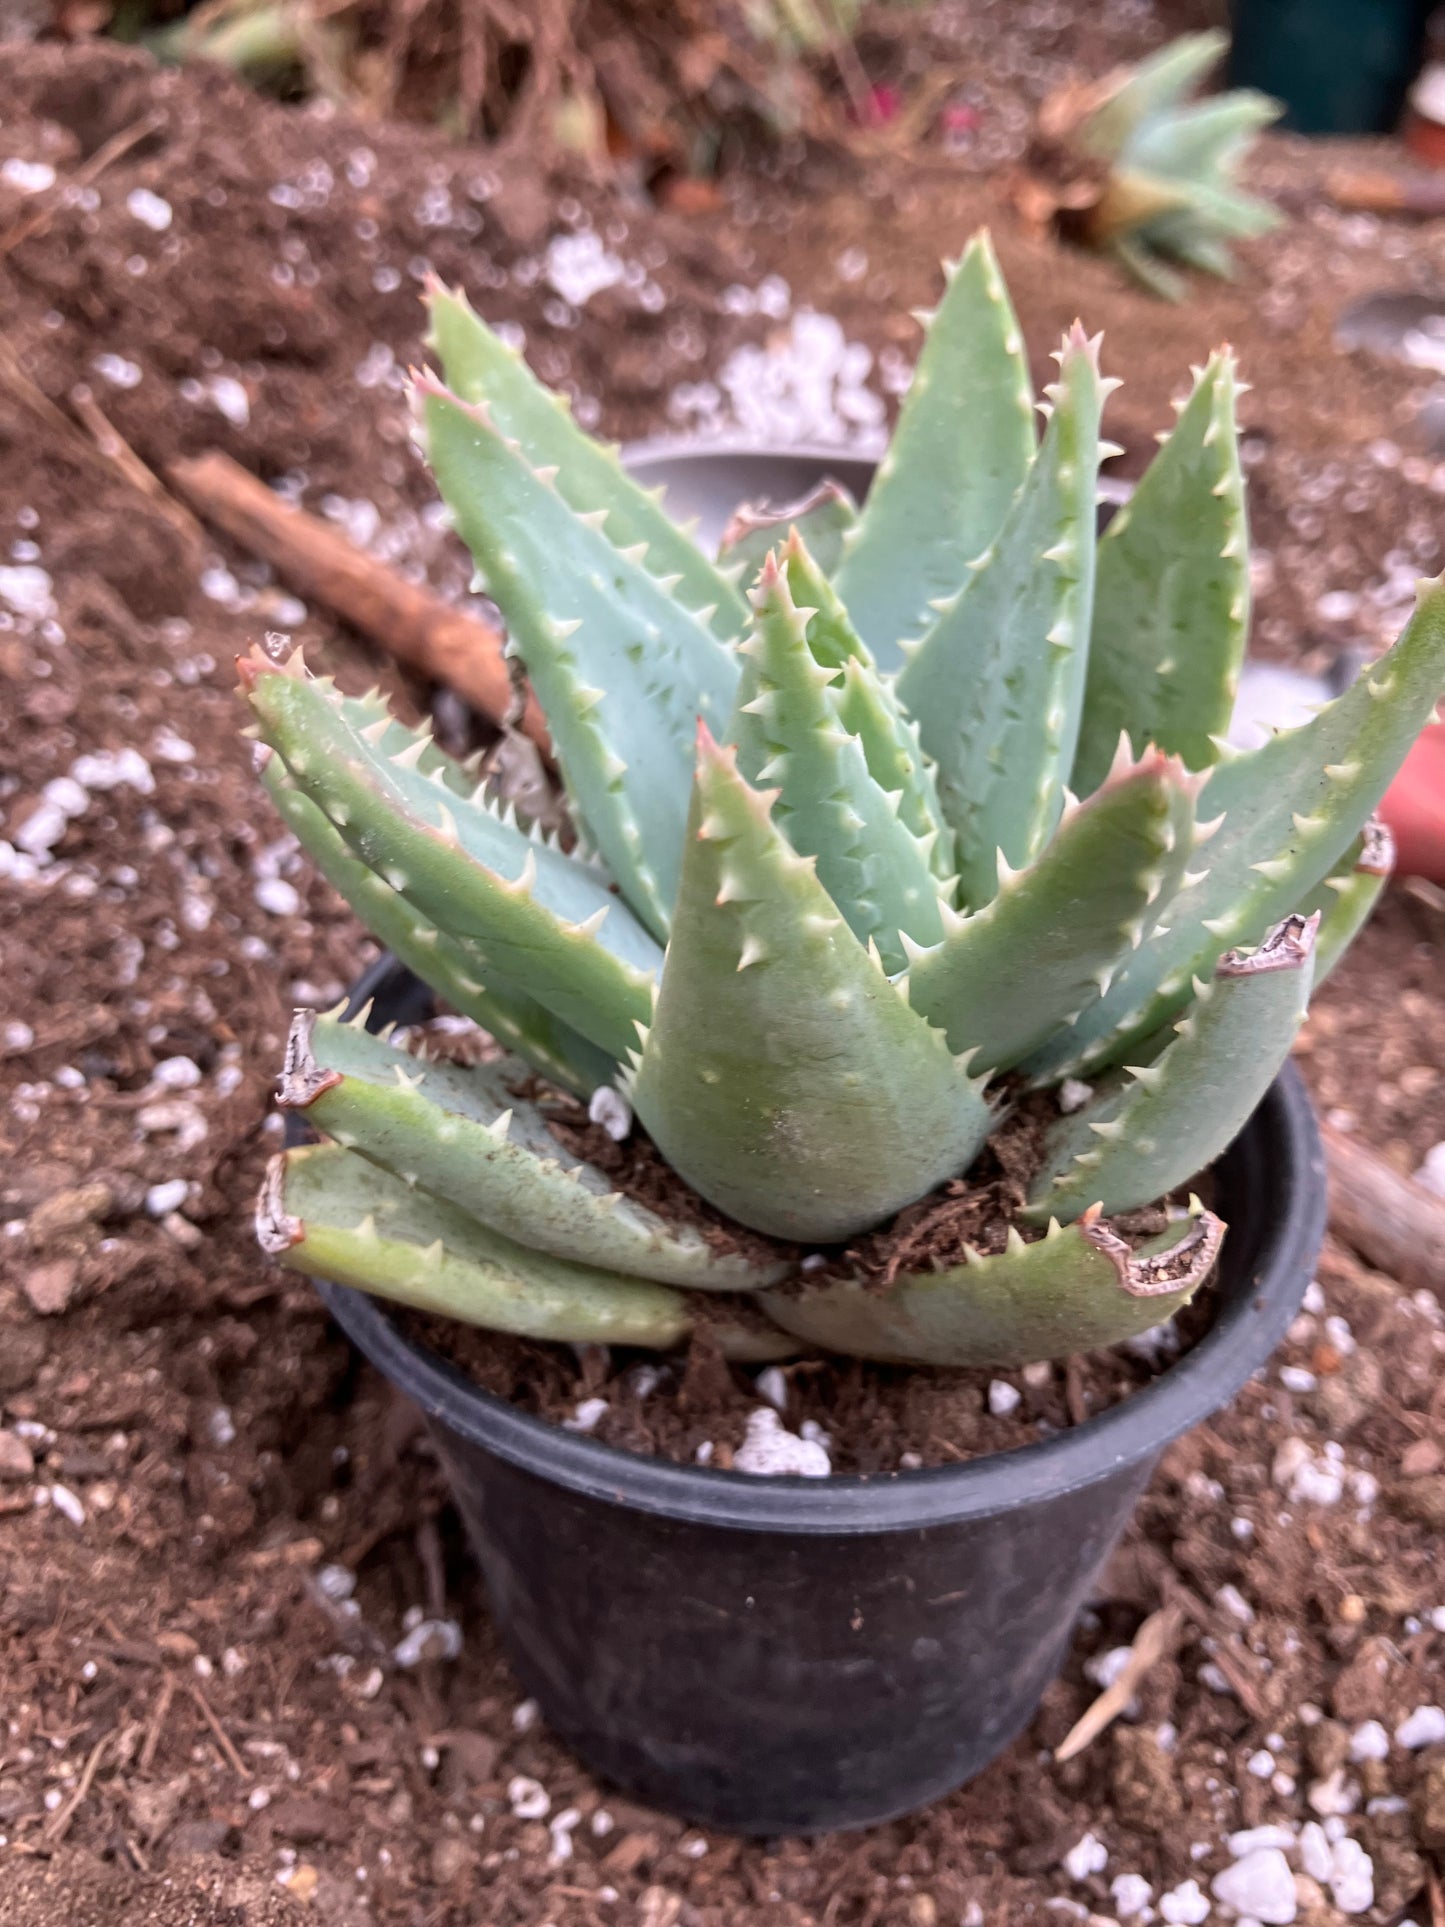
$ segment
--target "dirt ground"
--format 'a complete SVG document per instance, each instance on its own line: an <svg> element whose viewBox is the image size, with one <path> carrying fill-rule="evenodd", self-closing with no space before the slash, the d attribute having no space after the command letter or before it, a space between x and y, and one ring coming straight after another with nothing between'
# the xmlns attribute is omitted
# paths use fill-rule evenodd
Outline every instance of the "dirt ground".
<svg viewBox="0 0 1445 1927"><path fill-rule="evenodd" d="M1231 338L1257 385L1246 401L1262 651L1321 665L1342 645L1392 634L1418 568L1438 569L1444 469L1419 417L1434 377L1332 349L1338 310L1371 291L1436 287L1445 273L1445 232L1335 212L1319 189L1328 156L1272 141L1257 172L1295 217L1225 284L1169 309L1019 231L1001 187L1036 98L1081 41L1064 7L938 9L929 57L952 60L972 118L955 142L853 158L764 156L728 180L723 214L660 213L582 174L540 179L430 134L264 103L214 73L164 73L114 50L10 49L0 124L0 836L5 837L0 1244L0 1927L261 1927L310 1920L381 1927L733 1927L997 1927L1127 1914L1135 1874L1166 1921L1192 1921L1239 1828L1319 1822L1330 1831L1298 1915L1310 1927L1444 1921L1445 1745L1389 1739L1414 1708L1440 1701L1445 1641L1445 1322L1335 1247L1285 1351L1228 1411L1168 1452L1070 1659L1029 1733L976 1784L913 1820L826 1842L745 1843L685 1828L591 1783L517 1700L423 1434L327 1324L310 1292L264 1265L249 1233L271 1078L293 1002L331 1003L369 949L269 816L238 737L230 658L263 630L288 631L345 680L426 698L245 558L119 478L74 425L78 383L150 468L217 446L404 568L460 594L467 576L409 448L400 371L421 357L418 281L429 264L524 334L536 367L614 434L681 428L750 406L749 348L786 342L809 307L872 354L829 398L866 427L905 374L940 253L991 221L1037 366L1076 310L1105 333L1122 470L1138 470L1192 361ZM1323 1103L1409 1170L1445 1132L1441 911L1398 888L1312 1015L1301 1057ZM1136 1712L1064 1767L1049 1752L1099 1689L1085 1670L1172 1602L1182 1629L1141 1686ZM6 161L53 166L62 191L114 134L140 127L136 144L21 235L35 204ZM1089 46L1129 55L1161 31L1147 7L1094 10ZM456 1618L465 1637L453 1660L395 1656L417 1617ZM1370 1858L1372 1898L1349 1886L1348 1840Z"/></svg>

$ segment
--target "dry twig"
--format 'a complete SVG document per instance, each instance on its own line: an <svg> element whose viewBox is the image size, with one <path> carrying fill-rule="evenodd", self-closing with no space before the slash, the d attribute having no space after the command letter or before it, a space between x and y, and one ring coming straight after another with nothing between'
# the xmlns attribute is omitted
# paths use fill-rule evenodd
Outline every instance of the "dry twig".
<svg viewBox="0 0 1445 1927"><path fill-rule="evenodd" d="M452 689L500 727L508 720L513 694L501 632L446 604L428 590L409 583L320 520L282 500L255 477L218 451L172 464L167 476L204 517L272 565L294 590L341 615L391 655ZM521 728L548 754L550 746L541 712L532 698L522 719Z"/></svg>
<svg viewBox="0 0 1445 1927"><path fill-rule="evenodd" d="M1130 1657L1112 1684L1102 1692L1055 1750L1055 1760L1061 1764L1081 1752L1127 1708L1137 1687L1149 1670L1172 1650L1183 1624L1184 1614L1178 1606L1170 1604L1150 1615L1139 1628L1131 1647Z"/></svg>
<svg viewBox="0 0 1445 1927"><path fill-rule="evenodd" d="M1369 1264L1411 1288L1427 1288L1445 1301L1445 1200L1404 1176L1362 1142L1327 1126L1322 1126L1329 1176L1331 1226Z"/></svg>

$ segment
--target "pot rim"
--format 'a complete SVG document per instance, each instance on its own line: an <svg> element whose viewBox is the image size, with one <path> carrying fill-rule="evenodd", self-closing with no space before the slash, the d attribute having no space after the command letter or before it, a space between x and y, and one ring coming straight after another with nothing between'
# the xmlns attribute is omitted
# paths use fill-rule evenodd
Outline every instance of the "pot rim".
<svg viewBox="0 0 1445 1927"><path fill-rule="evenodd" d="M434 1352L404 1335L383 1302L355 1288L313 1280L330 1313L372 1364L428 1415L470 1442L579 1495L675 1520L746 1531L816 1535L918 1530L996 1514L1069 1492L1158 1454L1166 1444L1221 1408L1269 1357L1294 1317L1323 1240L1326 1218L1325 1164L1313 1106L1296 1065L1288 1061L1237 1141L1256 1138L1255 1157L1267 1165L1271 1220L1259 1233L1252 1278L1238 1282L1200 1343L1147 1387L1076 1428L1026 1446L956 1465L814 1479L792 1475L760 1477L637 1454L535 1417L484 1391ZM348 999L348 1016L375 997L382 1013L417 981L386 953L365 972Z"/></svg>

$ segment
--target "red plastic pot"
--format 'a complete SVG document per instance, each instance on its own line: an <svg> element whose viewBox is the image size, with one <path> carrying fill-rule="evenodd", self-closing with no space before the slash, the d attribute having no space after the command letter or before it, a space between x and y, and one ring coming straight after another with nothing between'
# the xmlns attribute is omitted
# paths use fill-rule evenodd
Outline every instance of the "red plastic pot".
<svg viewBox="0 0 1445 1927"><path fill-rule="evenodd" d="M1397 845L1396 873L1420 876L1445 885L1445 714L1422 731L1381 805L1381 812L1393 833Z"/></svg>

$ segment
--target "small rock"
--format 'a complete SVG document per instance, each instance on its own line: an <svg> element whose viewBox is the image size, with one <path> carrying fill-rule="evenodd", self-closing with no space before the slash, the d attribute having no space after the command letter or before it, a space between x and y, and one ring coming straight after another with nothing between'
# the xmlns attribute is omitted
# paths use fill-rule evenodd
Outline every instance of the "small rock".
<svg viewBox="0 0 1445 1927"><path fill-rule="evenodd" d="M157 1784L140 1783L131 1785L127 1793L127 1806L132 1824L147 1847L158 1841L174 1822L184 1796L189 1786L189 1775L182 1775L170 1781Z"/></svg>
<svg viewBox="0 0 1445 1927"><path fill-rule="evenodd" d="M1387 1710L1387 1684L1393 1648L1381 1638L1364 1641L1353 1658L1336 1679L1331 1694L1333 1710L1338 1718L1352 1723L1365 1719L1378 1717Z"/></svg>
<svg viewBox="0 0 1445 1927"><path fill-rule="evenodd" d="M1404 1451L1400 1460L1400 1471L1405 1478L1413 1479L1427 1476L1440 1470L1442 1463L1441 1447L1432 1439L1421 1439L1412 1442Z"/></svg>
<svg viewBox="0 0 1445 1927"><path fill-rule="evenodd" d="M1283 1851L1277 1847L1265 1847L1248 1854L1220 1872L1211 1882L1211 1890L1218 1899L1237 1914L1259 1920L1266 1927L1287 1927L1296 1919L1297 1907L1294 1878Z"/></svg>
<svg viewBox="0 0 1445 1927"><path fill-rule="evenodd" d="M1120 1822L1147 1835L1167 1834L1183 1823L1183 1809L1172 1759L1154 1732L1120 1724L1114 1730L1111 1791Z"/></svg>
<svg viewBox="0 0 1445 1927"><path fill-rule="evenodd" d="M1393 1509L1403 1518L1436 1530L1445 1530L1445 1475L1435 1474L1430 1476L1413 1478L1392 1487L1389 1496Z"/></svg>
<svg viewBox="0 0 1445 1927"><path fill-rule="evenodd" d="M1417 1706L1395 1730L1395 1741L1406 1750L1416 1750L1445 1742L1445 1708L1433 1704Z"/></svg>
<svg viewBox="0 0 1445 1927"><path fill-rule="evenodd" d="M457 1834L442 1833L435 1842L430 1855L430 1872L433 1883L442 1887L449 1886L471 1871L475 1863L475 1854L464 1837Z"/></svg>
<svg viewBox="0 0 1445 1927"><path fill-rule="evenodd" d="M339 1806L314 1796L302 1794L288 1794L277 1799L269 1809L273 1830L284 1839L302 1846L319 1842L339 1845L351 1836L351 1824L345 1811Z"/></svg>
<svg viewBox="0 0 1445 1927"><path fill-rule="evenodd" d="M32 1477L35 1468L33 1454L28 1444L11 1431L0 1430L0 1480L18 1480Z"/></svg>
<svg viewBox="0 0 1445 1927"><path fill-rule="evenodd" d="M1433 1145L1426 1154L1422 1163L1415 1173L1415 1181L1437 1195L1445 1197L1445 1140Z"/></svg>
<svg viewBox="0 0 1445 1927"><path fill-rule="evenodd" d="M105 1218L114 1206L114 1195L111 1186L102 1181L94 1181L55 1193L35 1209L28 1221L27 1229L31 1244L39 1248L57 1235L82 1229Z"/></svg>
<svg viewBox="0 0 1445 1927"><path fill-rule="evenodd" d="M1324 1378L1314 1397L1314 1404L1331 1437L1346 1438L1373 1412L1379 1408L1383 1386L1383 1376L1379 1363L1371 1353L1357 1350L1345 1355L1339 1371Z"/></svg>
<svg viewBox="0 0 1445 1927"><path fill-rule="evenodd" d="M1351 1736L1348 1728L1340 1722L1326 1719L1309 1729L1305 1737L1303 1748L1306 1760L1315 1775L1324 1779L1344 1766L1351 1754Z"/></svg>
<svg viewBox="0 0 1445 1927"><path fill-rule="evenodd" d="M446 1742L441 1778L442 1789L448 1793L459 1793L492 1780L495 1775L501 1751L499 1744L485 1733L455 1732Z"/></svg>
<svg viewBox="0 0 1445 1927"><path fill-rule="evenodd" d="M79 1263L73 1259L60 1259L30 1269L23 1280L22 1288L27 1301L36 1313L43 1316L56 1316L66 1310L74 1293L79 1273Z"/></svg>
<svg viewBox="0 0 1445 1927"><path fill-rule="evenodd" d="M0 1330L0 1395L8 1395L22 1390L31 1384L44 1361L50 1348L50 1333L45 1327L30 1323L21 1325L9 1325Z"/></svg>
<svg viewBox="0 0 1445 1927"><path fill-rule="evenodd" d="M231 1842L233 1827L225 1820L198 1819L179 1823L170 1834L167 1844L168 1853L174 1856L193 1856L200 1857L220 1853Z"/></svg>

